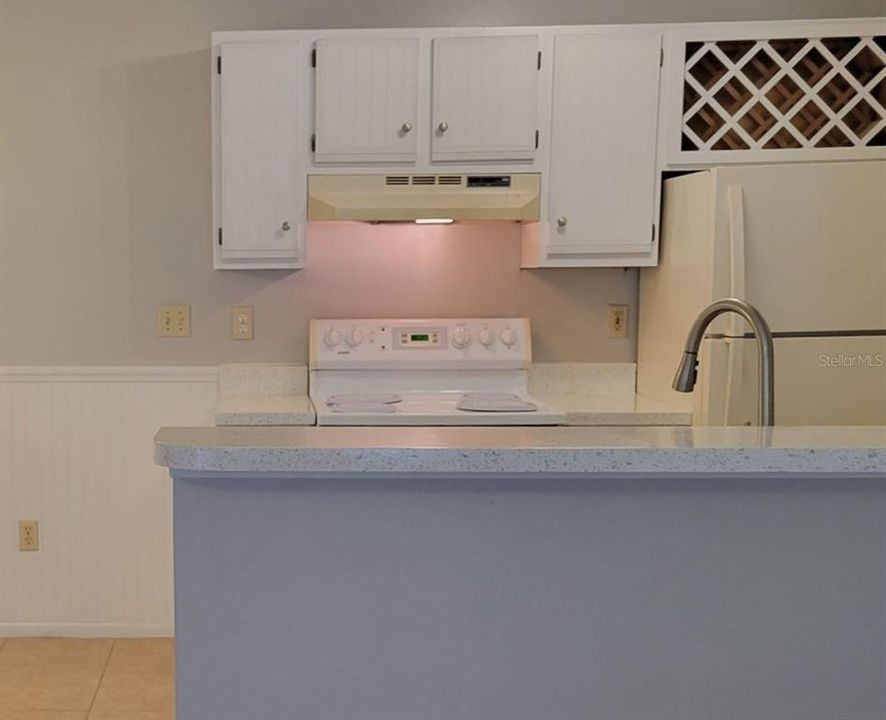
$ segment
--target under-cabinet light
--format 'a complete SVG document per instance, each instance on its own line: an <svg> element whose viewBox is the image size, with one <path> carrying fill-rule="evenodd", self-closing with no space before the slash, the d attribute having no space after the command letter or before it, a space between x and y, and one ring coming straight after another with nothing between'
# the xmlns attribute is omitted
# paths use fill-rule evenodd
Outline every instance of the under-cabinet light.
<svg viewBox="0 0 886 720"><path fill-rule="evenodd" d="M420 218L414 220L415 224L450 224L454 222L454 218Z"/></svg>

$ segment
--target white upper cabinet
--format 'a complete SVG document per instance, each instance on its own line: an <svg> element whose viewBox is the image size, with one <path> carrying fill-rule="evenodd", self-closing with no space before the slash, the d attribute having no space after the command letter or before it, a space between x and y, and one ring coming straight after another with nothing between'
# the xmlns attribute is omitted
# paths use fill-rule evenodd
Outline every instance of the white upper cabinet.
<svg viewBox="0 0 886 720"><path fill-rule="evenodd" d="M317 40L316 47L315 161L319 163L370 162L414 162L416 158L418 74L419 44L417 38L363 38L347 37Z"/></svg>
<svg viewBox="0 0 886 720"><path fill-rule="evenodd" d="M522 224L522 267L645 266L657 264L661 173L667 170L691 170L713 165L872 159L882 157L886 143L886 39L883 18L639 26L587 26L519 28L412 28L377 30L298 30L213 33L213 59L221 62L221 73L213 66L213 255L216 268L295 268L304 266L308 175L315 174L379 174L397 185L452 184L469 175L537 173L541 184L539 222Z"/></svg>
<svg viewBox="0 0 886 720"><path fill-rule="evenodd" d="M433 38L431 159L435 161L478 160L530 160L534 158L537 144L539 79L538 64L539 41L537 35L479 36Z"/></svg>
<svg viewBox="0 0 886 720"><path fill-rule="evenodd" d="M660 69L661 35L655 32L638 35L596 33L592 34L562 34L555 38L548 220L545 236L541 239L539 264L604 265L655 264L654 230L656 203L656 143Z"/></svg>
<svg viewBox="0 0 886 720"><path fill-rule="evenodd" d="M217 165L215 202L216 210L215 264L216 268L296 268L303 264L303 239L306 199L307 149L308 139L304 129L300 111L304 98L303 80L308 70L300 42L232 42L221 45L218 64L216 157Z"/></svg>

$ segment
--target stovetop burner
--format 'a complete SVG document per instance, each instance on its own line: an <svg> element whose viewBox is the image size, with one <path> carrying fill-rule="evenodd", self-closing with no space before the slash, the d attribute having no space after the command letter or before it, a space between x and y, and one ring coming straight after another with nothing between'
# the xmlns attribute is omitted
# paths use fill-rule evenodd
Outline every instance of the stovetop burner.
<svg viewBox="0 0 886 720"><path fill-rule="evenodd" d="M506 392L496 392L474 391L462 394L461 399L464 400L484 402L489 401L498 401L521 400L520 396L514 393Z"/></svg>
<svg viewBox="0 0 886 720"><path fill-rule="evenodd" d="M341 402L330 405L332 412L343 414L359 414L363 413L374 414L389 414L397 412L396 407L394 403L369 402Z"/></svg>
<svg viewBox="0 0 886 720"><path fill-rule="evenodd" d="M391 393L353 392L351 393L340 393L328 397L326 401L328 405L337 405L358 403L361 404L392 404L401 402L402 398L399 394Z"/></svg>
<svg viewBox="0 0 886 720"><path fill-rule="evenodd" d="M456 406L457 410L475 412L535 412L538 408L538 404L520 399L519 396L506 393L468 393L461 396Z"/></svg>

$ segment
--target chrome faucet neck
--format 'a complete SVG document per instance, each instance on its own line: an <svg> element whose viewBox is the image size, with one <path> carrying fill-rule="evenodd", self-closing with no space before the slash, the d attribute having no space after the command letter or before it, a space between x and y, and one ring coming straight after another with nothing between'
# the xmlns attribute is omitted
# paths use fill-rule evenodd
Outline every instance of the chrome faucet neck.
<svg viewBox="0 0 886 720"><path fill-rule="evenodd" d="M720 315L729 312L737 313L750 324L757 342L760 391L758 410L758 421L760 426L772 426L774 422L774 350L771 331L763 315L751 304L737 298L725 298L712 303L699 314L689 331L682 358L673 382L672 388L680 392L691 392L696 384L699 347L707 328L714 319Z"/></svg>

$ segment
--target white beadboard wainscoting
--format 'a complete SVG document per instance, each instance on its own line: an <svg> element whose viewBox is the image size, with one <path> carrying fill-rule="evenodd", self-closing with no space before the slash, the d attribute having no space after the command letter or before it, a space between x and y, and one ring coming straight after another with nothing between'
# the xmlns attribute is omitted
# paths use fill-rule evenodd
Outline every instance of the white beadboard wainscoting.
<svg viewBox="0 0 886 720"><path fill-rule="evenodd" d="M217 390L217 369L201 367L138 367L76 368L0 367L0 635L157 636L173 634L172 487L165 470L154 465L152 437L161 425L211 425ZM37 519L40 523L40 551L18 552L18 519Z"/></svg>

